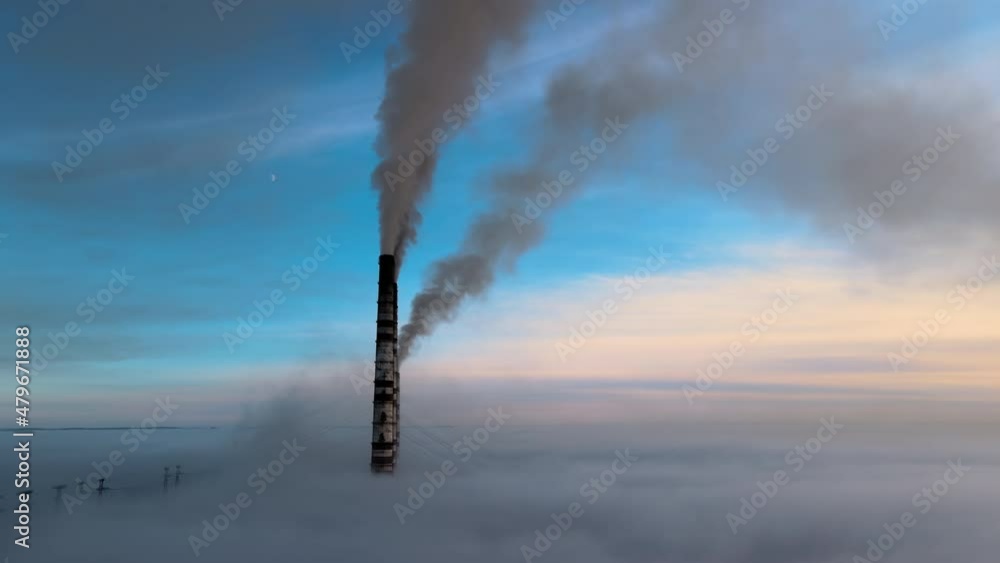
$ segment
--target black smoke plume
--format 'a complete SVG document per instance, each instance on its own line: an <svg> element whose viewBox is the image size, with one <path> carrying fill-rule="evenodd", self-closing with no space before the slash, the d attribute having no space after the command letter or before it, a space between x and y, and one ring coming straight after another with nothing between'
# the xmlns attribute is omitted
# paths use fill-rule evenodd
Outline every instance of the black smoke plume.
<svg viewBox="0 0 1000 563"><path fill-rule="evenodd" d="M381 126L375 149L381 160L372 176L373 185L380 195L381 253L395 255L398 269L402 263L408 246L414 242L421 219L417 206L431 188L439 150L410 159L414 151L421 151L416 142L433 139L436 128L451 134L452 129L446 126L446 113L474 92L477 81L486 70L491 52L500 43L517 41L535 0L414 0L407 7L411 15L409 26L401 38L399 49L390 50L387 56L388 71L384 98L376 116ZM415 163L412 167L403 164L404 159Z"/></svg>

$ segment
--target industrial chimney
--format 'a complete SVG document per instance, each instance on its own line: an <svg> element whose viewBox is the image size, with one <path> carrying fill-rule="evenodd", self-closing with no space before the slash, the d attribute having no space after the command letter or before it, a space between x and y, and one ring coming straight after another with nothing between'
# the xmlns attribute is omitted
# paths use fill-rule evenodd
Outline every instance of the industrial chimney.
<svg viewBox="0 0 1000 563"><path fill-rule="evenodd" d="M400 383L399 360L398 337L398 284L393 282L393 358L394 372L393 376L394 388L393 396L394 400L394 410L396 422L394 426L395 433L394 438L394 458L398 458L398 453L400 441L401 416L400 413Z"/></svg>
<svg viewBox="0 0 1000 563"><path fill-rule="evenodd" d="M373 411L373 424L371 466L372 472L393 472L398 446L398 401L397 330L398 320L397 305L396 264L394 255L382 255L379 259L379 279Z"/></svg>

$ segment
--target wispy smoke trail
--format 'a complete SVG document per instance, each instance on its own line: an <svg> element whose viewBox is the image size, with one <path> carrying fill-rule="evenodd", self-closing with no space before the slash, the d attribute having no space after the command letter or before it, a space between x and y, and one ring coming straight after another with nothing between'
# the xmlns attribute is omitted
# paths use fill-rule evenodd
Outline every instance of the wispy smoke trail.
<svg viewBox="0 0 1000 563"><path fill-rule="evenodd" d="M861 15L843 4L801 6L781 0L688 0L674 3L633 29L613 31L584 62L564 67L553 76L547 90L546 113L536 151L524 166L500 170L489 184L493 207L474 222L457 253L432 265L425 288L413 300L410 322L401 330L400 353L406 359L417 340L432 333L438 324L452 320L466 297L485 294L500 268L513 269L519 257L542 240L545 222L554 209L571 201L586 184L587 174L578 175L536 220L516 225L512 217L525 214L526 198L534 200L569 164L569 154L598 136L609 118L627 124L630 152L609 148L606 157L619 165L633 154L657 161L627 161L637 170L656 170L648 183L671 191L696 183L714 198L718 181L729 179L730 166L740 164L767 137L775 137L781 149L731 201L771 215L775 209L800 213L825 234L843 238L842 224L853 219L858 205L867 205L875 190L887 190L905 162L933 142L939 128L952 125L969 138L970 150L952 155L911 189L913 204L900 204L879 224L886 237L859 253L904 255L901 242L942 244L984 235L997 241L1000 225L988 218L1000 211L1000 192L992 188L1000 175L989 156L999 146L997 129L987 124L998 115L988 96L973 94L972 80L961 72L949 72L943 85L924 74L901 86L904 75L874 74L868 64L884 55L884 40L870 21L856 21ZM800 106L815 87L828 86L836 94L788 139L775 131L775 121ZM948 230L927 230L932 223ZM932 71L942 61L927 62Z"/></svg>
<svg viewBox="0 0 1000 563"><path fill-rule="evenodd" d="M372 176L373 185L380 193L381 253L395 255L398 269L402 263L408 246L414 241L421 218L417 205L430 189L439 151L424 152L411 160L410 155L420 150L416 143L432 139L435 129L451 130L445 127L446 113L469 95L486 66L492 49L501 42L517 40L535 0L413 0L409 26L401 39L400 49L387 54L388 72L384 97L377 115L381 128L376 144L376 151L381 160ZM410 159L412 168L401 163Z"/></svg>

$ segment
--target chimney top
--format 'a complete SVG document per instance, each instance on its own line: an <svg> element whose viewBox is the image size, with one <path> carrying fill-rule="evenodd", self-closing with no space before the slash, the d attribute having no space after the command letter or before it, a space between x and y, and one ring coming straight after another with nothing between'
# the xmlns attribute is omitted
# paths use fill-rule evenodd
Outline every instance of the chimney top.
<svg viewBox="0 0 1000 563"><path fill-rule="evenodd" d="M395 283L396 277L396 267L395 256L390 254L384 254L379 257L379 283Z"/></svg>

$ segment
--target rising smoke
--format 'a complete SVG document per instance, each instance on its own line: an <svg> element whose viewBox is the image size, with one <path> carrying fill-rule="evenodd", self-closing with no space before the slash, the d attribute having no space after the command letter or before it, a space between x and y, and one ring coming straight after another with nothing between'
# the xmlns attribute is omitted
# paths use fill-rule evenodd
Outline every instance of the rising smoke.
<svg viewBox="0 0 1000 563"><path fill-rule="evenodd" d="M434 139L435 129L446 130L446 113L469 96L486 67L491 52L499 44L517 40L535 0L414 0L408 8L412 14L408 29L401 37L399 50L387 54L388 71L384 98L376 116L381 126L375 149L381 160L372 176L373 185L380 194L380 221L382 254L395 254L398 269L402 263L408 246L414 242L421 217L417 206L430 188L437 161L437 151L422 151L415 143ZM421 153L411 159L415 151Z"/></svg>
<svg viewBox="0 0 1000 563"><path fill-rule="evenodd" d="M729 192L719 205L741 205L763 214L795 212L822 233L845 243L846 224L862 223L861 236L855 230L852 250L885 263L903 263L913 253L996 243L1000 226L994 219L1000 207L1000 193L994 188L1000 175L992 157L999 145L996 107L975 79L976 69L955 68L953 60L921 59L911 67L885 71L886 42L874 24L880 15L840 3L807 6L779 0L718 0L672 2L632 29L611 31L586 60L563 67L549 81L541 140L526 165L499 170L490 183L491 209L474 221L457 253L433 264L425 288L414 298L410 322L401 329L400 358L406 359L418 339L431 334L438 324L452 320L466 297L485 294L500 267L512 269L520 256L543 240L545 222L554 209L572 201L586 185L586 173L564 188L538 219L524 223L526 200L534 200L569 164L569 155L598 136L608 119L622 120L639 138L624 152L621 141L600 158L657 172L647 183L663 191L695 184L715 195L720 183L770 136L781 147L735 192ZM960 133L963 145L916 179L903 173L903 164L933 145L942 127ZM907 182L909 194L901 196L873 229L858 219L857 207L867 207L898 178ZM820 109L810 110L810 119L776 131L776 121L806 103L811 93L824 86L833 93ZM634 155L668 163L662 167L636 160ZM710 34L709 46L689 46ZM730 10L729 24L720 20L724 10ZM693 181L677 176L689 172Z"/></svg>

